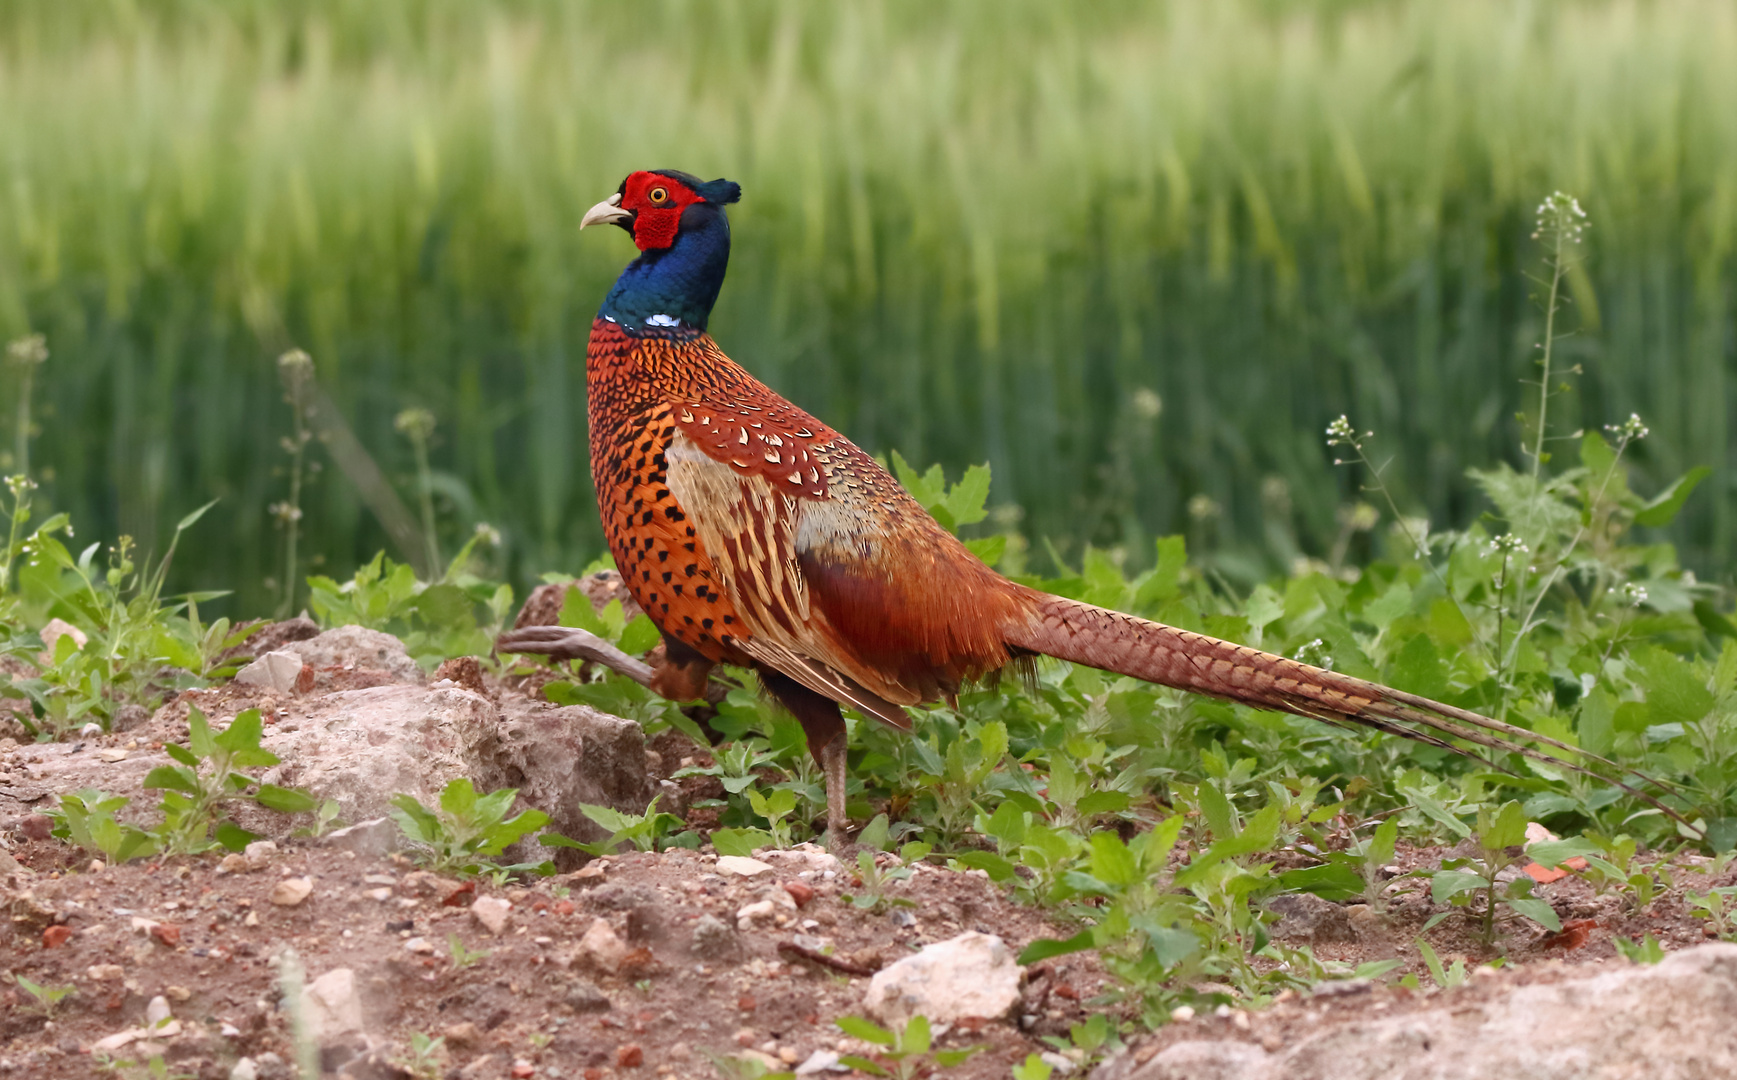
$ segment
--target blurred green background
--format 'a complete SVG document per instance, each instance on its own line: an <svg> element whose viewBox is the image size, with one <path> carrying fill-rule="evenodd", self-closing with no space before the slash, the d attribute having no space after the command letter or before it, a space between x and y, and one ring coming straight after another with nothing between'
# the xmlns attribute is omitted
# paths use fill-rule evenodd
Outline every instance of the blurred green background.
<svg viewBox="0 0 1737 1080"><path fill-rule="evenodd" d="M1737 207L1737 12L1728 2L1584 2L765 3L362 0L14 1L0 6L0 336L44 332L53 355L39 374L33 463L48 505L73 512L82 541L129 533L160 549L178 516L215 496L224 501L184 539L176 583L236 589L241 614L269 608L283 540L266 507L285 496L289 417L274 359L292 345L312 353L323 390L412 505L412 447L392 426L399 409L429 408L444 551L486 521L503 532L502 568L522 582L547 569L575 570L602 549L585 456L583 353L592 312L633 249L618 231L577 233L579 216L634 168L672 167L741 181L732 269L711 328L733 358L870 449L948 466L991 460L1002 521L1075 557L1087 541L1148 560L1152 535L1185 531L1235 577L1261 573L1331 548L1358 479L1333 467L1322 429L1342 411L1367 430L1402 507L1463 526L1482 508L1463 471L1519 455L1540 316L1532 210L1554 188L1577 193L1592 219L1560 355L1583 370L1551 407L1555 435L1641 413L1653 434L1635 450L1643 493L1696 463L1716 468L1671 534L1705 576L1731 578ZM304 568L343 573L388 541L343 474L328 467L304 498Z"/></svg>

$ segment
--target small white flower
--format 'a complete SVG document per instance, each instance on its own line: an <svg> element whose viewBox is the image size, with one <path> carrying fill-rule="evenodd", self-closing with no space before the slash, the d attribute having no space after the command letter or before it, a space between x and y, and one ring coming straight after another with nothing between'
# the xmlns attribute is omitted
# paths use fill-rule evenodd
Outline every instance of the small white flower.
<svg viewBox="0 0 1737 1080"><path fill-rule="evenodd" d="M1649 434L1650 430L1636 413L1631 413L1630 417L1620 425L1605 425L1605 430L1610 433L1620 442L1625 444L1643 439Z"/></svg>
<svg viewBox="0 0 1737 1080"><path fill-rule="evenodd" d="M1645 586L1632 582L1624 584L1621 591L1624 599L1629 605L1637 608L1645 604L1648 598L1648 592Z"/></svg>

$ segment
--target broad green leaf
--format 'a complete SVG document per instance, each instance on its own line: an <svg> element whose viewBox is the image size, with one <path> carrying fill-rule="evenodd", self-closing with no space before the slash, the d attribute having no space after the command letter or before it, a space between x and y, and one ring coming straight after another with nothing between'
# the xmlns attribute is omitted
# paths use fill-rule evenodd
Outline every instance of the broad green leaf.
<svg viewBox="0 0 1737 1080"><path fill-rule="evenodd" d="M268 809L284 813L310 812L318 808L319 802L310 794L301 790L270 784L261 784L254 798L258 804Z"/></svg>
<svg viewBox="0 0 1737 1080"><path fill-rule="evenodd" d="M1692 492L1712 472L1708 466L1697 466L1692 468L1642 508L1635 516L1635 523L1649 527L1664 527L1672 522Z"/></svg>
<svg viewBox="0 0 1737 1080"><path fill-rule="evenodd" d="M1275 879L1283 890L1309 892L1330 900L1339 900L1361 895L1365 884L1363 878L1352 867L1336 862L1280 873Z"/></svg>
<svg viewBox="0 0 1737 1080"><path fill-rule="evenodd" d="M915 1054L926 1054L932 1043L931 1029L926 1017L920 1014L908 1020L899 1042L899 1048L903 1051Z"/></svg>
<svg viewBox="0 0 1737 1080"><path fill-rule="evenodd" d="M220 749L233 753L244 750L258 750L263 732L263 724L260 711L256 708L246 710L236 715L228 727L213 739L214 744Z"/></svg>
<svg viewBox="0 0 1737 1080"><path fill-rule="evenodd" d="M1465 871L1450 870L1437 872L1431 875L1431 898L1434 903L1441 904L1462 893L1487 887L1487 882L1479 875Z"/></svg>
<svg viewBox="0 0 1737 1080"><path fill-rule="evenodd" d="M1505 900L1506 904L1515 911L1554 932L1560 931L1562 927L1560 918L1548 902L1535 898L1520 898L1510 897Z"/></svg>
<svg viewBox="0 0 1737 1080"><path fill-rule="evenodd" d="M1112 886L1128 886L1140 880L1141 875L1135 858L1118 835L1109 831L1099 831L1091 836L1090 871L1095 878Z"/></svg>
<svg viewBox="0 0 1737 1080"><path fill-rule="evenodd" d="M715 851L721 856L751 856L755 850L770 845L774 839L769 832L759 829L736 828L738 829L718 829L712 833L710 839Z"/></svg>
<svg viewBox="0 0 1737 1080"><path fill-rule="evenodd" d="M150 770L144 780L142 786L147 789L168 790L184 792L197 795L201 790L195 779L182 768L163 766L159 766Z"/></svg>
<svg viewBox="0 0 1737 1080"><path fill-rule="evenodd" d="M1029 965L1055 957L1096 947L1094 931L1087 929L1065 940L1049 939L1034 940L1023 949L1018 957L1018 964Z"/></svg>
<svg viewBox="0 0 1737 1080"><path fill-rule="evenodd" d="M200 758L209 758L215 752L215 747L206 717L196 705L189 708L188 722L189 726L189 746L193 754Z"/></svg>
<svg viewBox="0 0 1737 1080"><path fill-rule="evenodd" d="M886 1046L894 1046L897 1040L892 1032L865 1019L853 1016L844 1016L833 1020L834 1024L846 1034L870 1043Z"/></svg>
<svg viewBox="0 0 1737 1080"><path fill-rule="evenodd" d="M1555 841L1543 841L1528 845L1526 849L1528 856L1539 864L1547 868L1557 867L1573 858L1599 854L1602 849L1595 843L1582 837L1574 837Z"/></svg>
<svg viewBox="0 0 1737 1080"><path fill-rule="evenodd" d="M447 814L460 821L470 821L476 818L477 796L472 780L460 776L449 782L443 789L440 795L440 807Z"/></svg>

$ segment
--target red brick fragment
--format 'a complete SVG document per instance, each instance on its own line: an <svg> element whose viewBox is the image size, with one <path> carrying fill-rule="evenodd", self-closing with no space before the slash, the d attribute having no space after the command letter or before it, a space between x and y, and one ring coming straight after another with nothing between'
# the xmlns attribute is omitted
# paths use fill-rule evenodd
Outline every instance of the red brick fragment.
<svg viewBox="0 0 1737 1080"><path fill-rule="evenodd" d="M44 949L50 949L64 946L74 934L70 927L62 925L55 925L47 928L42 934L42 944Z"/></svg>
<svg viewBox="0 0 1737 1080"><path fill-rule="evenodd" d="M617 1068L637 1068L643 1064L644 1056L642 1048L637 1044L630 1043L618 1047L616 1055Z"/></svg>

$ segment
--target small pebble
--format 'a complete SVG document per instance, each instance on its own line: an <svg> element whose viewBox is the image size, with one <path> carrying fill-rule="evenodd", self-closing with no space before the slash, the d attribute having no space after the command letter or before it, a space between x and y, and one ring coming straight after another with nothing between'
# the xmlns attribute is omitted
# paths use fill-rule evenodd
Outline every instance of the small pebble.
<svg viewBox="0 0 1737 1080"><path fill-rule="evenodd" d="M1185 1022L1193 1019L1196 1014L1195 1009L1190 1006L1184 1005L1177 1007L1171 1011L1170 1016L1173 1022Z"/></svg>
<svg viewBox="0 0 1737 1080"><path fill-rule="evenodd" d="M288 907L297 906L304 902L311 894L313 887L311 879L306 877L285 878L274 885L270 893L270 902L275 905Z"/></svg>
<svg viewBox="0 0 1737 1080"><path fill-rule="evenodd" d="M629 1043L618 1047L616 1054L616 1063L618 1068L636 1068L643 1064L644 1054L640 1044Z"/></svg>

